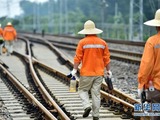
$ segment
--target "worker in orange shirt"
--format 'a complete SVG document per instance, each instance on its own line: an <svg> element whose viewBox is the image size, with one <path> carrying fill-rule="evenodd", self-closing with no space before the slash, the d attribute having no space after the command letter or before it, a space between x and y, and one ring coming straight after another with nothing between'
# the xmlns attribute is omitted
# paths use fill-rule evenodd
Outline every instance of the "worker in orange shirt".
<svg viewBox="0 0 160 120"><path fill-rule="evenodd" d="M15 40L17 40L17 33L11 22L8 22L6 27L4 29L3 35L5 42L5 46L7 49L7 54L8 56L11 55L12 51L13 53L13 45Z"/></svg>
<svg viewBox="0 0 160 120"><path fill-rule="evenodd" d="M160 105L160 9L158 9L155 14L155 18L144 23L146 25L156 27L157 32L158 33L154 35L150 37L149 37L145 45L143 55L142 57L140 66L138 74L138 94L140 97L144 87L145 90L147 95L147 99L153 103L159 103ZM154 116L150 118L152 119L150 120L160 120L160 116Z"/></svg>
<svg viewBox="0 0 160 120"><path fill-rule="evenodd" d="M3 29L1 27L1 23L0 26L0 56L2 53L2 47L4 42L3 35Z"/></svg>
<svg viewBox="0 0 160 120"><path fill-rule="evenodd" d="M93 120L99 120L99 116L100 102L101 101L100 96L100 90L103 79L105 69L106 67L106 72L109 77L113 76L112 75L112 73L110 70L110 54L107 43L96 35L102 33L103 31L95 27L95 25L93 21L89 20L87 21L86 21L84 25L84 29L77 33L82 34L86 35L85 36L78 44L76 51L76 54L74 58L74 67L70 74L72 76L74 76L77 72L78 67L81 63L82 65L80 71L80 76L78 92L80 97L82 100L82 102L84 110L83 117L88 117L89 114L92 108L92 111ZM91 90L92 100L92 107L91 106L88 93L89 90Z"/></svg>

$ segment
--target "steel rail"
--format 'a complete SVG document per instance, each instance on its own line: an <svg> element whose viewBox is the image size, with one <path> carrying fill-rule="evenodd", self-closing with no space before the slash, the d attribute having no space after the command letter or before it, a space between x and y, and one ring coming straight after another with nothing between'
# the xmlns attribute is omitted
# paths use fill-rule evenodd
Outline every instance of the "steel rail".
<svg viewBox="0 0 160 120"><path fill-rule="evenodd" d="M102 90L100 92L101 93L101 97L106 99L105 100L111 99L113 102L116 102L117 104L122 104L124 109L127 112L129 108L133 112L134 111L134 105L133 105L134 103L140 103L132 98L131 98L129 96L125 95L125 98L128 99L128 101L127 100L121 98L120 96L124 97L124 95L122 93L120 93L120 91L117 90L113 90L112 94L111 93L107 93L107 92ZM70 79L66 77L67 76L59 71L58 71L50 67L51 67L39 61L37 59L33 58L33 61L35 64L38 64L40 66L44 68L45 68L50 71L50 72L53 73L54 75L59 76L61 79L63 79L64 81L69 82ZM107 87L107 85L103 83L102 86L106 86ZM117 91L119 92L119 94L117 94ZM116 95L114 94L113 93L115 93L116 92ZM79 81L77 80L78 83ZM118 97L117 95L119 95ZM129 103L130 101L131 103ZM115 95L115 96L114 96ZM116 97L115 97L116 96ZM132 102L131 101L132 101ZM132 114L133 114L133 113Z"/></svg>
<svg viewBox="0 0 160 120"><path fill-rule="evenodd" d="M26 58L24 59L28 59L29 64L31 73L32 76L37 85L37 86L42 94L43 97L49 105L54 107L57 111L62 120L70 120L70 119L63 111L57 104L50 95L47 91L43 85L40 81L34 69L33 64L31 53L30 46L29 48L30 43L27 39L20 37L18 37L26 41L27 43L27 47L28 55L24 57ZM20 55L20 53L16 52L16 53Z"/></svg>
<svg viewBox="0 0 160 120"><path fill-rule="evenodd" d="M106 42L110 43L119 44L129 45L136 46L140 46L144 47L145 43L146 42L136 41L122 40L108 39L103 38ZM62 35L57 35L49 34L45 34L44 38L45 37L49 37L47 36L51 37L55 36L53 37L66 38L75 39L73 40L78 41L84 37L76 36ZM19 32L19 34L27 35L31 35L34 36L32 35L36 36L34 35L39 36L41 37L42 36L41 33L38 33L34 34L30 32ZM50 42L50 39L49 40Z"/></svg>
<svg viewBox="0 0 160 120"><path fill-rule="evenodd" d="M62 62L63 60L62 64L67 64L70 69L74 66L73 65L72 61L67 58L66 55L65 55L55 46L50 42L49 43L49 39L48 41L47 39L36 36L30 36L26 35L28 36L24 35L24 37L28 38L34 40L32 41L36 40L36 43L38 38L38 43L44 44L48 45L51 49L52 50L56 53L61 60Z"/></svg>
<svg viewBox="0 0 160 120"><path fill-rule="evenodd" d="M51 120L57 120L57 118L56 118L51 114L49 110L47 110L34 96L20 83L7 69L3 66L4 62L3 64L1 61L0 66L3 71L3 74L4 72L7 76L7 77L11 78L9 79L13 84L13 86L14 84L25 97L26 95L26 97L29 101L40 109L45 115L46 119Z"/></svg>
<svg viewBox="0 0 160 120"><path fill-rule="evenodd" d="M141 53L133 52L118 50L109 49L111 53L111 58L114 59L115 59L127 62L128 63L138 64L139 65L140 63L142 54ZM55 43L52 42L53 45L50 44L52 43L49 43L51 47L51 48L58 49L52 46L54 46L63 48L72 50L76 50L76 46L72 45L61 44L61 42ZM42 40L37 42L42 43L43 43L42 41L43 39L48 42L50 42L44 38L39 37L39 36L26 35L24 36L30 38L34 39L38 39ZM66 56L64 62L64 63L68 61L67 59L66 61ZM58 51L60 50L56 50Z"/></svg>
<svg viewBox="0 0 160 120"><path fill-rule="evenodd" d="M133 115L134 109L134 105L135 103L139 103L140 102L132 98L125 94L124 94L116 89L114 89L111 91L107 92L106 87L108 90L107 84L103 83L102 84L102 90L100 91L102 99L103 98L105 98L105 100L109 100L109 99L116 103L116 104L120 104L124 106L121 107L123 107L125 112L128 112L129 109L131 113L131 115ZM65 81L68 82L70 81L70 79L66 77L66 75L62 73L61 72L56 70L49 66L41 62L34 58L32 58L34 63L39 65L41 67L45 68L55 75L59 77ZM105 86L105 90L103 89ZM79 82L78 79L77 82Z"/></svg>
<svg viewBox="0 0 160 120"><path fill-rule="evenodd" d="M141 53L133 52L126 51L122 50L109 49L109 50L111 53L111 57L112 59L116 59L124 61L130 63L140 64L142 54ZM49 43L52 49L54 44L54 46L67 49L72 50L76 50L76 46L72 45L69 45L65 43L66 44L62 44L61 42L53 42L53 41ZM42 39L42 38L36 36L26 36L29 37L33 37L31 38L38 39ZM43 43L42 41L38 41L39 43ZM43 40L44 38L46 42L47 41L44 37ZM66 61L69 61L67 60L66 59L65 57L65 60ZM38 42L36 40L34 41ZM53 45L51 45L52 42ZM56 49L58 48L53 48ZM57 51L59 51L58 49Z"/></svg>
<svg viewBox="0 0 160 120"><path fill-rule="evenodd" d="M140 103L138 101L121 92L118 90L114 89L113 91L112 89L112 94L114 94L118 96L120 97L118 98L122 98L124 100L128 100L128 102L132 104L136 103ZM57 54L60 55L62 59L64 56L65 58L64 57L65 60L67 65L68 63L70 67L71 66L72 69L73 67L73 62L69 60L67 60L67 59L59 50L50 43L49 42L50 46L53 46L52 49L54 49L54 52L55 50ZM102 88L106 90L108 90L108 86L106 84L102 84ZM39 37L35 37L34 35L34 39L40 39L37 41L42 40L43 42L43 39ZM80 70L81 69L77 70L80 71ZM46 39L45 41L47 41ZM63 55L62 57L61 55Z"/></svg>
<svg viewBox="0 0 160 120"><path fill-rule="evenodd" d="M141 59L142 55L141 53L133 52L119 50L111 49L108 50L111 52L111 58L116 59L121 59L119 60L125 61L131 63L132 62L133 63L140 64ZM72 45L68 45L59 43L54 43L52 42L54 46L67 49L70 50L76 50L76 47Z"/></svg>
<svg viewBox="0 0 160 120"><path fill-rule="evenodd" d="M141 103L139 101L133 98L132 98L126 94L123 93L117 89L114 88L113 90L109 90L107 84L103 83L102 82L101 88L102 86L102 90L109 92L113 95L114 95L123 100L133 105L136 103Z"/></svg>
<svg viewBox="0 0 160 120"><path fill-rule="evenodd" d="M131 98L125 94L124 94L121 92L115 89L113 91L112 89L112 94L117 95L115 96L120 96L120 99L122 99L129 102L129 103L133 105L134 103L138 103L140 102L136 100ZM105 85L105 89L109 89L107 87L107 85L103 84L102 85L103 88ZM73 49L75 49L75 47L70 48ZM62 46L65 47L65 46L66 45ZM136 62L139 63L139 61ZM36 40L36 37L35 38ZM57 44L57 43L56 42L56 44ZM56 45L55 44L55 46L56 46ZM140 44L140 46L141 46L141 45ZM122 52L123 52L123 51L122 50Z"/></svg>

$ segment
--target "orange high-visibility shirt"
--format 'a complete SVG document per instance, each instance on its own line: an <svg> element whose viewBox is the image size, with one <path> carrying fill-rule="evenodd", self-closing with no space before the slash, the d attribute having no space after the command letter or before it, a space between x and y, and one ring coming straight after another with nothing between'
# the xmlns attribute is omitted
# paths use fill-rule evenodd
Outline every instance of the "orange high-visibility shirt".
<svg viewBox="0 0 160 120"><path fill-rule="evenodd" d="M0 28L0 36L3 36L3 30L4 29Z"/></svg>
<svg viewBox="0 0 160 120"><path fill-rule="evenodd" d="M142 57L140 66L138 76L138 87L139 89L143 88L144 84L146 85L144 86L148 86L149 79L150 80L154 81L153 82L154 87L159 90L160 90L160 32L155 35L150 37L147 41L145 45L144 52Z"/></svg>
<svg viewBox="0 0 160 120"><path fill-rule="evenodd" d="M3 34L4 40L15 40L17 35L16 31L13 26L6 26L4 29Z"/></svg>
<svg viewBox="0 0 160 120"><path fill-rule="evenodd" d="M74 58L74 63L82 63L82 66L80 72L81 76L99 76L104 75L104 68L109 64L110 60L110 54L107 43L106 42L95 35L89 35L87 36L79 42L76 50L76 54Z"/></svg>

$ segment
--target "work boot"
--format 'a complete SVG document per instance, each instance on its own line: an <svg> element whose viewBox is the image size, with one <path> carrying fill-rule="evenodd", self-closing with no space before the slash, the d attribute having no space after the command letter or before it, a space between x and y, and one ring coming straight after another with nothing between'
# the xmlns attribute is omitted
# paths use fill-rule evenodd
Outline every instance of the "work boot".
<svg viewBox="0 0 160 120"><path fill-rule="evenodd" d="M99 120L99 117L93 117L93 120Z"/></svg>
<svg viewBox="0 0 160 120"><path fill-rule="evenodd" d="M87 107L84 111L83 115L84 119L86 116L87 118L91 110L91 107Z"/></svg>

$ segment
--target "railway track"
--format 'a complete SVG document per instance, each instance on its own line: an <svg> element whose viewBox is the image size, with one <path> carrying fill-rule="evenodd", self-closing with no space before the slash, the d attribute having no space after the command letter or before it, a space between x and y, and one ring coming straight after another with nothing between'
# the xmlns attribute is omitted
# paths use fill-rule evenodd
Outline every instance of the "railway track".
<svg viewBox="0 0 160 120"><path fill-rule="evenodd" d="M84 119L82 116L83 111L80 99L78 95L78 93L70 93L69 90L69 81L66 77L65 75L69 73L71 68L72 68L73 63L66 58L58 49L45 39L46 40L37 38L39 42L39 44L35 43L35 38L30 38L32 41L31 49L32 53L29 54L33 55L29 57L28 52L27 53L14 52L15 56L20 56L26 61L30 63L30 64L33 63L33 68L39 81L41 84L49 94L54 102L56 102L60 107L64 113L66 113L64 116L66 115L71 118L68 119L86 120ZM100 115L102 120L108 118L111 120L119 120L123 118L129 119L133 118L134 119L141 119L139 118L134 118L133 114L134 110L134 106L133 105L134 103L138 103L138 101L126 95L115 89L113 91L109 91L107 86L104 82L102 85L101 95L102 97L102 103L100 111ZM57 118L59 119L64 119L64 117L58 113L56 112L59 110L54 109L50 110L49 108L49 111L51 111L60 115L61 116ZM85 119L87 120L91 119L91 113L90 116ZM45 102L49 104L49 106L54 106L49 102ZM41 85L37 85L38 88ZM44 99L47 96L43 96ZM36 77L34 78L33 75L31 76L35 79ZM41 94L44 95L43 91ZM20 39L24 39L26 38L22 38ZM60 63L57 61L61 61ZM78 74L77 77L78 79Z"/></svg>
<svg viewBox="0 0 160 120"><path fill-rule="evenodd" d="M116 45L111 45L115 47L114 48L110 48L111 56L111 69L113 73L114 77L113 82L115 87L120 90L120 91L130 95L131 96L136 99L139 99L137 95L137 80L138 68L139 66L142 53L138 52L132 52L128 50L133 49L139 50L143 48L141 47L143 46L135 46L131 47L130 43L129 46L129 47L125 48L125 46L121 44L119 44L121 45L116 47L117 43L116 44ZM63 37L57 38L59 37L52 37L52 41L51 39L51 35L49 39L48 37L49 42L50 42L55 46L59 48L63 54L65 54L70 61L72 61L75 54L76 45L77 45L74 39L69 40L71 39L66 38L66 41ZM26 37L32 37L33 41L36 41L36 38L41 38L40 36L28 35L25 34ZM39 39L37 42L41 43L41 41ZM125 51L122 49L125 49L129 51ZM34 37L35 39L33 39ZM138 48L140 47L140 49ZM115 48L117 49L114 49Z"/></svg>
<svg viewBox="0 0 160 120"><path fill-rule="evenodd" d="M40 41L39 39L38 41ZM118 92L117 91L117 93L118 93Z"/></svg>
<svg viewBox="0 0 160 120"><path fill-rule="evenodd" d="M1 91L0 93L1 105L0 112L2 116L0 118L2 120L20 119L18 120L26 119L30 120L29 119L33 120L35 117L34 118L34 113L33 108L35 107L31 107L31 103L30 105L21 94L22 93L19 93L13 85L12 86L8 84L12 84L13 83L7 82L5 82L9 80L5 78L4 78L1 72L0 91ZM32 110L28 110L31 108L32 108Z"/></svg>
<svg viewBox="0 0 160 120"><path fill-rule="evenodd" d="M45 107L40 103L41 99L39 95L38 97L40 98L35 98L31 92L25 87L23 83L18 80L13 74L4 67L4 63L0 65L1 69L1 73L2 73L1 79L6 79L2 82L6 83L7 86L10 91L11 94L9 96L9 94L5 97L3 97L4 95L1 96L2 101L8 101L3 104L8 112L8 116L10 117L6 119L10 119L16 120L16 119L20 120L29 119L42 119L42 120L46 118L48 119L50 118L54 120L56 120L56 118L46 109L46 105ZM5 94L5 92L1 91L2 94ZM4 120L6 120L5 119L1 119ZM38 91L37 94L38 96ZM17 102L14 102L15 101ZM7 103L8 102L8 105ZM48 116L45 116L46 115Z"/></svg>
<svg viewBox="0 0 160 120"><path fill-rule="evenodd" d="M5 72L8 77L9 75L10 80L24 97L30 102L33 107L36 106L36 107L35 111L37 112L37 116L36 118L37 120L39 115L41 117L38 119L45 119L50 120L48 119L55 120L57 116L57 119L60 118L63 120L69 120L69 118L61 109L55 102L54 104L54 100L50 99L49 101L47 94L45 93L43 96L44 91L45 91L39 82L37 76L34 71L33 68L30 57L27 56L26 58L28 58L28 62L30 63L29 67L30 71L24 71L27 72L31 75L34 80L34 82L30 83L30 86L35 88L34 92L32 91L30 94L29 90L34 90L32 89L30 89L28 84L26 84L27 82L22 79L24 81L15 80L17 79L6 70L4 69L3 68L4 74ZM23 71L23 67L19 68L16 63L20 60L16 59L14 62L15 56L5 57L4 56L0 58L2 59L9 64L11 60L15 63L14 66L12 62L9 67L13 74L18 77L17 75L21 76L22 75L21 72ZM13 120L13 118L15 116L11 116ZM28 52L29 54L30 56L30 52ZM19 71L17 70L22 69ZM15 73L20 72L17 74ZM34 113L34 110L33 112L30 113ZM3 65L5 65L4 62ZM4 67L2 66L1 66L2 68ZM34 97L35 95L36 97L36 98ZM53 115L56 114L58 115ZM19 66L21 66L20 64ZM38 90L37 88L38 86ZM22 117L21 119L23 119ZM10 59L7 59L8 58ZM35 84L37 85L34 85Z"/></svg>
<svg viewBox="0 0 160 120"><path fill-rule="evenodd" d="M57 41L66 42L70 44L78 43L79 40L83 38L83 37L68 36L66 35L59 35L45 34L43 37L44 38L49 40L50 41L54 40L54 41L56 40ZM107 39L103 39L108 43L110 43L122 45L126 45L135 46L144 47L145 43L146 42L134 41L119 40ZM41 35L41 33L32 34L34 33L28 32L20 32L21 35L37 36L42 37L42 33ZM53 38L58 38L57 40L55 39Z"/></svg>
<svg viewBox="0 0 160 120"><path fill-rule="evenodd" d="M75 96L73 96L73 99L71 99L72 98L71 96L69 98L68 97L64 97L64 95L63 96L64 99L65 99L65 102L66 104L69 102L71 105L72 101L76 101L76 104L79 104L77 103L77 99L80 104L81 102L79 98L75 98ZM68 87L67 90L66 89L62 89L62 88L66 88L64 86L59 89L62 89L61 91L60 94L58 94L62 96L61 94L67 94L67 96L69 95L67 93L70 91L66 91L70 89ZM78 111L78 110L76 111L76 114L81 113L82 114L83 113L83 110L82 107L81 107L81 111ZM76 116L77 119L83 115L78 115L78 116ZM59 93L59 90L58 89L57 90L53 90ZM73 104L72 107L69 107L73 109ZM62 104L64 100L62 100ZM113 116L110 116L110 117L113 117ZM51 82L49 82L51 84ZM66 98L68 98L67 100ZM82 106L81 104L80 106ZM71 113L73 113L73 111ZM43 76L44 76L44 73ZM39 58L40 59L40 57ZM38 40L39 41L39 40ZM42 48L42 47L41 48ZM43 59L42 60L43 60ZM62 70L61 70L62 71ZM65 72L65 71L64 71ZM69 73L69 72L68 72ZM46 78L47 79L47 78ZM65 92L64 92L65 91ZM102 93L103 93L103 92ZM78 96L78 95L77 95ZM108 95L109 96L109 95ZM71 101L71 102L70 101ZM67 103L66 102L67 102ZM132 106L133 107L133 106ZM77 109L77 108L76 108ZM68 109L67 109L68 110ZM74 115L75 116L75 115ZM103 115L102 115L103 116ZM79 117L78 117L79 116ZM83 119L84 119L84 118Z"/></svg>
<svg viewBox="0 0 160 120"><path fill-rule="evenodd" d="M143 42L130 42L124 41L122 42L114 40L108 40L107 42L109 45L115 43L113 44L117 44L115 45L117 46L113 45L109 46L109 50L111 53L111 58L114 59L124 61L130 63L131 63L139 65L140 63L140 62L142 55L144 44ZM46 39L49 40L53 45L59 48L72 50L75 51L78 43L80 39L80 38L73 37L69 37L65 38L65 36L63 37L64 36L57 38L59 37L51 36L46 36L45 40ZM21 34L27 37L29 37L36 38L36 37L36 35L28 34ZM130 46L126 49L125 51L125 47L124 45ZM38 37L40 37L40 35L37 36ZM117 47L118 44L119 47Z"/></svg>

